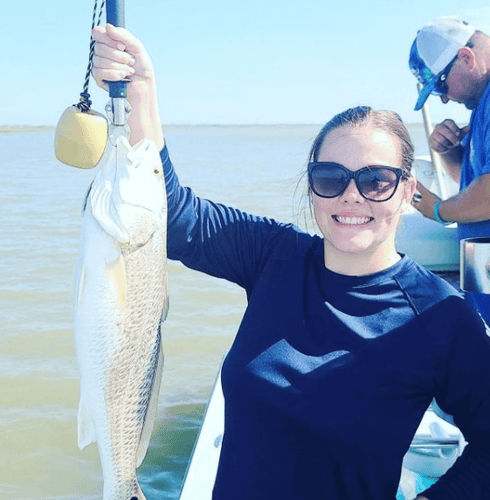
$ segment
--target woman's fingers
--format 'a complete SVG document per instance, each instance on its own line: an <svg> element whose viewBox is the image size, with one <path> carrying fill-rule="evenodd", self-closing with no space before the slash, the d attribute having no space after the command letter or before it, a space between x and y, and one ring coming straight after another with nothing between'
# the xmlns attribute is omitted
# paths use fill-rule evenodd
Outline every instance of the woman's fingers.
<svg viewBox="0 0 490 500"><path fill-rule="evenodd" d="M112 29L109 24L106 28L102 27L98 27L94 28L92 35L96 42L94 48L94 55L92 63L92 74L95 80L100 87L107 89L107 85L104 81L118 81L132 75L135 71L133 67L135 60L134 56L125 51L126 46L121 39L126 39L125 34Z"/></svg>
<svg viewBox="0 0 490 500"><path fill-rule="evenodd" d="M107 59L114 62L127 65L129 66L133 66L135 62L135 58L129 53L102 43L96 43L94 49L94 54L100 58Z"/></svg>
<svg viewBox="0 0 490 500"><path fill-rule="evenodd" d="M100 87L107 89L107 86L104 81L116 81L133 76L138 80L151 79L153 76L153 69L151 61L141 41L130 32L124 28L108 25L105 27L96 27L93 31L93 37L95 41L92 75Z"/></svg>
<svg viewBox="0 0 490 500"><path fill-rule="evenodd" d="M135 69L126 64L118 63L110 59L98 56L94 56L93 61L92 73L94 78L98 84L105 87L104 80L109 81L118 81L122 79L130 77L134 73Z"/></svg>
<svg viewBox="0 0 490 500"><path fill-rule="evenodd" d="M108 24L105 26L99 26L95 27L92 31L92 36L98 43L102 43L117 49L124 51L126 48L124 41L128 36L125 34L129 32L123 28L116 28Z"/></svg>
<svg viewBox="0 0 490 500"><path fill-rule="evenodd" d="M97 27L93 29L92 36L97 42L130 54L136 55L145 50L141 41L127 29L120 27L115 27L109 24L104 27Z"/></svg>

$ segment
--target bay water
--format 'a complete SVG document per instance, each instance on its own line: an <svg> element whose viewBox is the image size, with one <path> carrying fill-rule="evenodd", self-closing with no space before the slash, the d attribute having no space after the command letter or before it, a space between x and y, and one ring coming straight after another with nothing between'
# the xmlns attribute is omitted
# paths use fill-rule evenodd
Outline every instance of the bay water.
<svg viewBox="0 0 490 500"><path fill-rule="evenodd" d="M72 277L81 223L83 200L96 171L75 169L56 161L53 150L54 130L17 129L0 133L0 481L0 498L7 500L91 500L101 499L102 477L96 445L78 451L76 421L78 398L78 381L73 338L72 300ZM188 462L219 364L234 338L245 304L245 295L237 286L188 270L178 262L170 262L170 312L164 327L165 366L157 420L148 453L137 474L148 500L177 499ZM198 195L260 215L264 215L314 230L302 203L306 185L300 179L310 146L321 125L272 125L268 126L174 126L164 130L168 146L182 184L191 186ZM423 125L408 126L418 154L428 154Z"/></svg>

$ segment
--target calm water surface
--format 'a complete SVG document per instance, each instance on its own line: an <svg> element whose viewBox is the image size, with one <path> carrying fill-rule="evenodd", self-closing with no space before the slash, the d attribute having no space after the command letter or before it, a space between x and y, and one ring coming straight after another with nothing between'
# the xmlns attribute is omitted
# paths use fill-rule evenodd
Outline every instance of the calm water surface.
<svg viewBox="0 0 490 500"><path fill-rule="evenodd" d="M0 393L0 497L5 500L85 500L101 498L102 478L96 447L92 445L80 452L77 447L76 424L78 385L72 326L72 271L77 249L83 199L96 170L78 170L57 162L53 153L53 130L32 132L22 131L0 134L1 161L0 214ZM170 261L171 310L164 327L165 368L158 415L149 451L139 471L139 478L148 500L178 499L183 477L218 365L233 339L245 304L244 294L235 286L188 270L178 263ZM300 171L304 167L309 147L320 126L173 127L165 131L170 152L182 183L193 187L198 194L254 213L304 225L298 210L304 188L296 189ZM418 125L410 130L419 154L428 153L423 128Z"/></svg>

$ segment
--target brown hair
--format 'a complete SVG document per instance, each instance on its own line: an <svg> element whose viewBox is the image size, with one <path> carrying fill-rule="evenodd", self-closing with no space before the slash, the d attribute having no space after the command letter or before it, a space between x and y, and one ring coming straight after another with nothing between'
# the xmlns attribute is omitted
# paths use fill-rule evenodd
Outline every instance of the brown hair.
<svg viewBox="0 0 490 500"><path fill-rule="evenodd" d="M414 148L408 132L400 116L396 112L381 110L374 110L367 106L359 106L347 110L334 116L321 130L315 139L309 153L308 162L317 161L325 138L331 131L343 126L358 127L370 123L376 128L384 131L398 138L399 139L402 165L401 166L405 172L404 178L409 178L414 158Z"/></svg>

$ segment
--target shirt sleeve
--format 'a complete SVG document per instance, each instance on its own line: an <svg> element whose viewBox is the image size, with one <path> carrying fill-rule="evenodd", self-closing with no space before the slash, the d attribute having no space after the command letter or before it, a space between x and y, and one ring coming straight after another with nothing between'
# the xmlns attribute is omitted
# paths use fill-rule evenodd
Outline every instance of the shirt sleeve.
<svg viewBox="0 0 490 500"><path fill-rule="evenodd" d="M295 228L290 224L282 224L268 218L255 216L199 197L189 188L181 186L169 156L166 146L160 153L164 169L167 193L168 216L167 227L167 252L170 259L181 261L186 266L235 283L250 291L259 273L264 261L277 245L278 238L282 238L287 234L295 234Z"/></svg>
<svg viewBox="0 0 490 500"><path fill-rule="evenodd" d="M467 144L469 151L469 161L476 166L478 176L490 173L490 89L486 89L480 106L474 111L475 119L470 121L471 131L468 135L470 139Z"/></svg>
<svg viewBox="0 0 490 500"><path fill-rule="evenodd" d="M440 328L445 330L435 342L436 357L435 398L442 410L451 415L468 443L463 453L440 480L421 494L431 500L490 500L490 338L485 324L479 315L467 301L457 297L451 297L445 300L445 316L442 320L443 309L439 311L437 323L435 319L431 327L434 331ZM452 332L447 337L444 332Z"/></svg>
<svg viewBox="0 0 490 500"><path fill-rule="evenodd" d="M485 152L485 156L483 168L482 169L484 175L490 173L490 115L490 105L488 105L485 114L484 138Z"/></svg>

